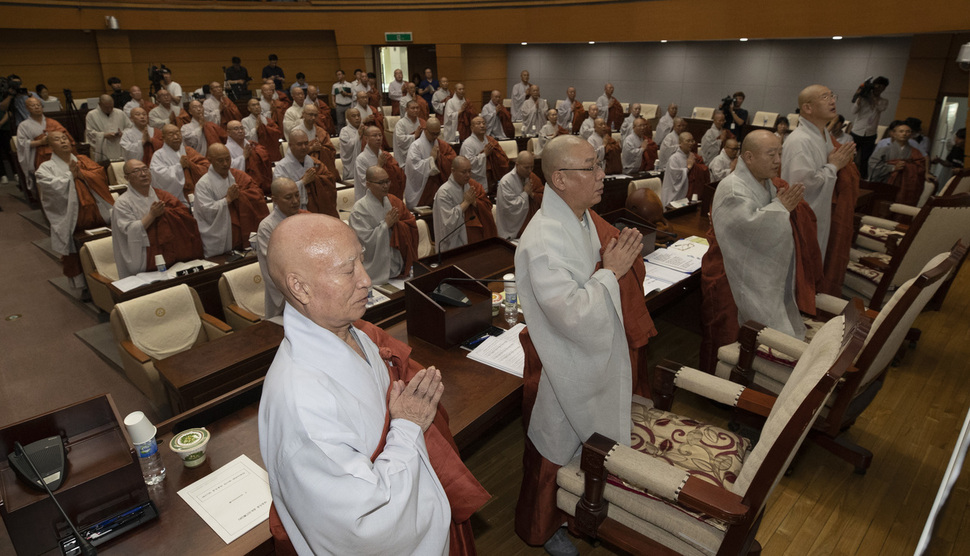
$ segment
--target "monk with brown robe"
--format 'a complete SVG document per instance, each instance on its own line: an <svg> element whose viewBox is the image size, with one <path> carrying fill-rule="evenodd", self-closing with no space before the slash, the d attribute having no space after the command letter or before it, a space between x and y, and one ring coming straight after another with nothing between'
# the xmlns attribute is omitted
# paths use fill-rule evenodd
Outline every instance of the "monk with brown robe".
<svg viewBox="0 0 970 556"><path fill-rule="evenodd" d="M389 180L388 190L391 195L399 200L402 196L406 185L406 175L392 154L381 149L381 137L384 133L375 126L367 126L363 132L361 149L354 161L355 169L354 173L355 201L365 197L368 187L366 180L366 172L373 167L380 168L387 176Z"/></svg>
<svg viewBox="0 0 970 556"><path fill-rule="evenodd" d="M190 121L180 127L185 145L194 149L202 156L207 156L207 149L209 144L225 143L227 138L226 130L219 125L205 119L203 104L197 100L192 100L188 106L188 111L191 117Z"/></svg>
<svg viewBox="0 0 970 556"><path fill-rule="evenodd" d="M926 166L926 157L908 142L913 131L903 120L896 120L888 127L892 140L888 145L877 148L869 159L869 181L887 183L896 188L895 202L916 207L924 189Z"/></svg>
<svg viewBox="0 0 970 556"><path fill-rule="evenodd" d="M270 214L261 188L244 172L231 167L231 156L228 148L220 144L213 144L209 151L208 158L210 165L208 172L198 182L193 206L203 243L205 256L210 257L236 250L248 248L250 234L257 232L260 222Z"/></svg>
<svg viewBox="0 0 970 556"><path fill-rule="evenodd" d="M307 100L304 104L304 110L308 103L316 106L318 110L316 124L324 129L332 136L335 132L335 126L330 106L319 96L319 89L314 85L309 85L307 91Z"/></svg>
<svg viewBox="0 0 970 556"><path fill-rule="evenodd" d="M253 143L257 143L264 147L271 163L282 159L280 143L283 138L283 133L274 119L263 115L261 101L252 98L247 105L250 112L248 116L241 121L246 131L246 138Z"/></svg>
<svg viewBox="0 0 970 556"><path fill-rule="evenodd" d="M192 148L184 145L180 128L168 123L162 130L164 145L154 153L150 166L153 184L158 188L162 189L174 196L188 206L187 196L194 192L195 184L208 170L209 162Z"/></svg>
<svg viewBox="0 0 970 556"><path fill-rule="evenodd" d="M56 131L66 134L73 148L75 141L63 126L55 120L44 115L43 106L40 100L32 97L24 101L30 117L19 124L17 131L17 143L18 159L24 172L28 177L28 185L32 185L32 177L35 170L43 163L51 158L51 149L48 144L47 139L50 133Z"/></svg>
<svg viewBox="0 0 970 556"><path fill-rule="evenodd" d="M419 107L419 112L418 116L420 119L427 120L430 114L430 109L427 101L421 96L416 94L416 85L413 83L408 83L408 90L412 100L418 103Z"/></svg>
<svg viewBox="0 0 970 556"><path fill-rule="evenodd" d="M408 277L414 262L417 258L418 234L415 215L407 210L402 200L389 192L391 181L386 171L378 166L372 166L363 171L367 191L362 198L356 201L349 217L348 222L364 248L364 268L375 285L385 284L391 279Z"/></svg>
<svg viewBox="0 0 970 556"><path fill-rule="evenodd" d="M246 173L267 196L271 193L272 171L272 164L264 147L257 143L250 142L245 136L245 129L240 121L231 121L227 124L228 138L226 145L230 153L232 168Z"/></svg>
<svg viewBox="0 0 970 556"><path fill-rule="evenodd" d="M478 110L474 108L472 102L467 99L457 117L457 129L459 136L459 142L463 142L472 132L471 120L480 114Z"/></svg>
<svg viewBox="0 0 970 556"><path fill-rule="evenodd" d="M621 103L613 95L614 87L611 83L607 83L604 88L604 94L599 97L596 102L601 117L605 119L611 131L619 131L622 125L623 119L623 109Z"/></svg>
<svg viewBox="0 0 970 556"><path fill-rule="evenodd" d="M576 99L576 91L575 87L567 87L567 99L559 101L556 108L559 114L558 124L565 128L570 129L572 134L578 134L583 122L587 117L587 112L581 102Z"/></svg>
<svg viewBox="0 0 970 556"><path fill-rule="evenodd" d="M262 112L267 118L272 119L281 131L283 128L283 122L285 114L291 103L283 100L283 91L277 91L272 83L264 83L261 88L261 95L259 99Z"/></svg>
<svg viewBox="0 0 970 556"><path fill-rule="evenodd" d="M133 125L123 131L121 139L121 146L124 152L125 159L140 159L146 164L150 164L154 152L162 147L163 143L162 133L160 129L149 126L149 117L147 111L140 107L133 107L131 111L130 118Z"/></svg>
<svg viewBox="0 0 970 556"><path fill-rule="evenodd" d="M293 128L299 128L307 134L309 141L309 154L324 165L332 176L337 176L335 163L336 157L336 149L327 130L318 124L318 107L313 104L305 103L300 124Z"/></svg>
<svg viewBox="0 0 970 556"><path fill-rule="evenodd" d="M301 202L301 207L312 212L338 217L336 185L336 176L318 159L309 155L309 139L305 131L299 127L291 129L290 136L289 149L285 157L274 166L274 177L286 177L296 182L300 190Z"/></svg>
<svg viewBox="0 0 970 556"><path fill-rule="evenodd" d="M830 230L824 263L823 276L817 291L841 298L842 287L855 232L854 214L860 187L861 174L855 162L851 161L838 171L833 194ZM840 145L834 135L831 139L835 148Z"/></svg>
<svg viewBox="0 0 970 556"><path fill-rule="evenodd" d="M210 85L210 98L206 99L204 104L206 120L214 123L225 129L229 121L242 120L242 115L234 102L225 95L222 83L213 81Z"/></svg>
<svg viewBox="0 0 970 556"><path fill-rule="evenodd" d="M409 149L405 165L406 184L404 198L406 205L412 209L418 206L431 206L438 189L450 177L452 161L457 155L449 144L439 138L442 126L439 120L433 118L427 121L424 132L419 138L415 139Z"/></svg>
<svg viewBox="0 0 970 556"><path fill-rule="evenodd" d="M73 287L83 288L85 283L73 235L87 229L102 227L110 224L110 216L114 201L108 188L107 176L104 167L85 156L72 154L73 147L65 133L53 131L48 134L48 143L52 150L52 157L37 169L36 177L45 216L50 223L51 245L53 251L61 255L64 275L68 277Z"/></svg>
<svg viewBox="0 0 970 556"><path fill-rule="evenodd" d="M471 177L471 165L468 159L459 155L453 160L450 178L438 190L435 196L433 207L435 238L438 250L442 252L497 236L497 230L492 212L492 205L482 185Z"/></svg>
<svg viewBox="0 0 970 556"><path fill-rule="evenodd" d="M658 158L659 146L652 138L653 133L651 124L644 119L644 137L647 144L644 149L642 155L641 163L639 167L639 171L645 171L654 170L656 162Z"/></svg>

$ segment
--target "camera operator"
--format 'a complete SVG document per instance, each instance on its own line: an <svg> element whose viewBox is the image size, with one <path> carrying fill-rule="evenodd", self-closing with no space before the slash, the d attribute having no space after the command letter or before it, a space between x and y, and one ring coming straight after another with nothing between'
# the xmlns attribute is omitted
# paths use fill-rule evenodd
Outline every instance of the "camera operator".
<svg viewBox="0 0 970 556"><path fill-rule="evenodd" d="M741 90L728 97L723 98L720 110L725 114L727 122L725 127L740 141L743 141L744 128L748 118L748 111L741 108L746 96Z"/></svg>
<svg viewBox="0 0 970 556"><path fill-rule="evenodd" d="M241 58L233 56L231 60L232 64L229 68L224 68L226 82L229 86L230 97L234 100L248 99L252 97L248 89L248 82L252 80L248 73L247 69L241 65Z"/></svg>
<svg viewBox="0 0 970 556"><path fill-rule="evenodd" d="M874 79L870 77L857 89L852 99L853 104L852 111L854 118L851 134L857 146L859 155L858 166L863 179L868 179L868 161L874 150L881 113L888 107L888 100L881 97L881 93L888 87L889 81L885 76L879 76Z"/></svg>
<svg viewBox="0 0 970 556"><path fill-rule="evenodd" d="M6 85L2 93L2 101L4 104L4 110L9 111L14 121L15 129L23 121L29 118L30 114L26 107L25 102L29 95L28 91L22 84L21 78L13 73L6 78Z"/></svg>

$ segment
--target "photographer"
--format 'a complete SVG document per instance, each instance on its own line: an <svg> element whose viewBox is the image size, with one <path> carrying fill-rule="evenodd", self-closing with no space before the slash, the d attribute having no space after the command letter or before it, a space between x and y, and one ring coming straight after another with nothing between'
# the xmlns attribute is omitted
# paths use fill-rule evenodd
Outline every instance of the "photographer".
<svg viewBox="0 0 970 556"><path fill-rule="evenodd" d="M22 82L19 76L12 74L6 78L6 85L3 90L3 97L4 109L10 112L13 119L15 127L31 116L26 107L25 102L29 95L27 89L22 86Z"/></svg>
<svg viewBox="0 0 970 556"><path fill-rule="evenodd" d="M881 97L881 93L888 87L889 81L886 77L880 76L874 79L870 77L857 89L852 99L853 128L851 134L857 146L859 155L858 166L863 179L868 179L868 161L874 150L881 113L888 107L888 100Z"/></svg>
<svg viewBox="0 0 970 556"><path fill-rule="evenodd" d="M739 141L743 140L744 128L748 118L748 111L741 108L746 96L741 90L728 97L724 97L720 109L725 115L727 120L726 127Z"/></svg>

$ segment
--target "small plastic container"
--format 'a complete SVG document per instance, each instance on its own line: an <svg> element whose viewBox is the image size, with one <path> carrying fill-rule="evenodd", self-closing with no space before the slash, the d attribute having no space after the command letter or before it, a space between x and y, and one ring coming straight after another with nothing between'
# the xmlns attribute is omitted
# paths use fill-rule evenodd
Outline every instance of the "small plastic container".
<svg viewBox="0 0 970 556"><path fill-rule="evenodd" d="M205 462L207 444L210 439L210 433L204 428L191 428L174 435L169 444L172 451L178 454L181 458L185 467L190 468L199 466Z"/></svg>

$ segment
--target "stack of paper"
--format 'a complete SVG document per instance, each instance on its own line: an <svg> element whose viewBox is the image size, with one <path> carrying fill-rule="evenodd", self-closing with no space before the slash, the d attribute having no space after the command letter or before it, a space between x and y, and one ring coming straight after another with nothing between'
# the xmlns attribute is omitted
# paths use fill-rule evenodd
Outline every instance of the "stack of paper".
<svg viewBox="0 0 970 556"><path fill-rule="evenodd" d="M524 369L524 353L518 335L525 326L523 322L514 326L500 336L491 336L486 339L477 347L466 355L471 359L519 377L523 377Z"/></svg>
<svg viewBox="0 0 970 556"><path fill-rule="evenodd" d="M700 269L702 258L708 248L706 239L695 236L679 240L666 249L659 249L644 257L646 273L644 284L645 295L654 291L661 291L687 278L692 273Z"/></svg>
<svg viewBox="0 0 970 556"><path fill-rule="evenodd" d="M268 518L272 501L267 472L245 455L241 456L177 492L179 496L228 544Z"/></svg>

